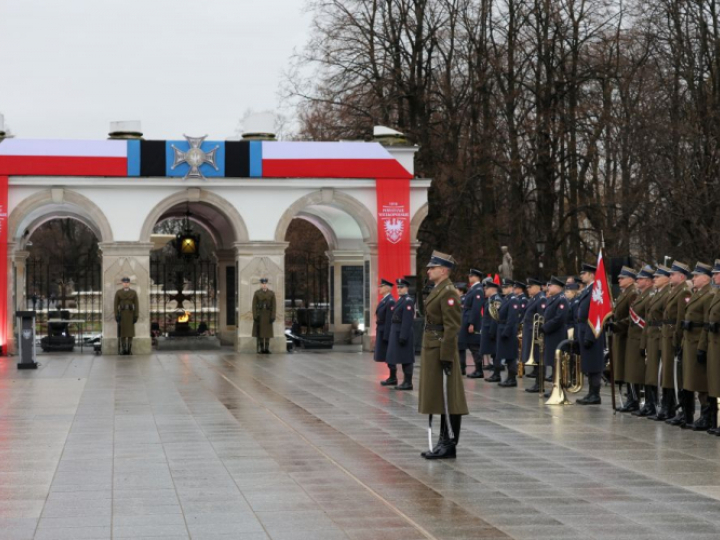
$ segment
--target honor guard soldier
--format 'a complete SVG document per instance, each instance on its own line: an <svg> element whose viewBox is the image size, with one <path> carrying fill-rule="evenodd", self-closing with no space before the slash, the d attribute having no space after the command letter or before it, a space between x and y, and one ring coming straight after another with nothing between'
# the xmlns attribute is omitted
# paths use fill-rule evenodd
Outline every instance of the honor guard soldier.
<svg viewBox="0 0 720 540"><path fill-rule="evenodd" d="M527 307L528 302L527 287L526 283L519 281L513 281L513 294L519 303L519 319L522 324L524 316L525 311Z"/></svg>
<svg viewBox="0 0 720 540"><path fill-rule="evenodd" d="M600 392L602 377L605 365L604 353L605 345L605 334L603 330L596 338L588 322L593 284L595 280L596 266L588 263L583 263L580 275L585 287L578 297L577 320L576 332L581 356L581 369L587 375L589 384L589 393L583 398L576 400L576 404L587 405L597 405L601 404Z"/></svg>
<svg viewBox="0 0 720 540"><path fill-rule="evenodd" d="M403 373L403 382L394 388L397 390L413 390L412 379L415 359L414 346L414 334L413 323L415 316L415 301L409 294L410 283L404 279L398 279L396 283L399 297L395 305L391 307L391 312L390 316L391 322L387 354L387 362L389 367L401 365Z"/></svg>
<svg viewBox="0 0 720 540"><path fill-rule="evenodd" d="M615 382L619 384L626 382L625 373L625 361L629 329L631 324L630 315L630 306L636 299L638 295L635 283L637 275L636 271L623 265L617 277L621 291L616 300L613 311L612 336L611 342L614 376ZM627 401L623 406L617 409L621 412L629 412L638 409L638 404L628 384Z"/></svg>
<svg viewBox="0 0 720 540"><path fill-rule="evenodd" d="M630 319L627 336L625 355L624 380L628 386L628 401L624 407L620 408L618 412L627 412L640 411L640 387L645 381L645 351L642 347L642 338L646 324L645 317L652 290L652 280L655 269L646 265L636 276L636 284L638 295L629 307L629 315Z"/></svg>
<svg viewBox="0 0 720 540"><path fill-rule="evenodd" d="M579 277L569 276L566 280L565 290L564 293L569 302L570 314L567 321L568 331L568 338L575 341L577 340L576 324L577 316L577 311L579 304L579 296L583 285L580 281Z"/></svg>
<svg viewBox="0 0 720 540"><path fill-rule="evenodd" d="M504 360L508 371L507 378L503 381L499 383L499 387L516 387L517 383L518 343L517 338L520 319L520 302L512 293L514 282L506 279L502 283L502 289L505 296L498 310L497 344L496 361L500 361Z"/></svg>
<svg viewBox="0 0 720 540"><path fill-rule="evenodd" d="M691 273L689 266L681 261L674 261L671 267L670 283L671 289L666 303L662 331L662 342L663 374L662 378L663 394L668 393L668 407L667 418L662 418L662 414L658 414L658 421L662 420L671 425L681 425L685 420L685 416L682 410L682 369L681 365L682 357L682 345L683 330L682 325L685 315L685 310L692 294L686 280L690 277Z"/></svg>
<svg viewBox="0 0 720 540"><path fill-rule="evenodd" d="M482 273L478 270L474 269L470 269L468 279L470 287L463 300L463 311L462 316L461 339L465 341L474 361L475 368L473 372L467 375L470 378L484 378L482 356L480 352L481 339L482 317L485 296L482 284Z"/></svg>
<svg viewBox="0 0 720 540"><path fill-rule="evenodd" d="M485 302L482 323L480 351L482 355L490 358L493 371L492 377L485 378L485 382L491 382L496 383L501 381L501 368L499 360L496 360L496 354L497 346L496 342L497 334L497 311L501 302L501 299L498 293L498 285L490 278L488 277L483 280L483 285L485 292Z"/></svg>
<svg viewBox="0 0 720 540"><path fill-rule="evenodd" d="M570 314L570 305L563 293L565 285L565 281L553 275L547 285L548 295L546 306L544 312L544 322L540 330L544 335L544 354L543 361L546 368L555 365L555 352L559 344L563 341L567 339L567 320ZM545 395L549 398L549 392Z"/></svg>
<svg viewBox="0 0 720 540"><path fill-rule="evenodd" d="M662 410L662 402L659 392L661 375L661 331L666 303L670 289L669 284L670 269L660 264L653 275L653 285L654 293L649 302L646 314L646 323L641 348L645 349L646 368L645 373L645 406L637 415L655 419L658 414L658 401Z"/></svg>
<svg viewBox="0 0 720 540"><path fill-rule="evenodd" d="M693 272L693 278L694 291L686 307L683 325L683 353L682 362L684 397L683 408L685 412L685 422L680 424L680 428L698 431L707 431L710 427L711 409L708 398L707 363L706 349L701 349L700 344L704 345L707 338L705 323L714 294L711 284L712 278L712 266L698 261ZM701 414L697 421L693 422L695 407L694 393L698 392L698 398L701 405Z"/></svg>
<svg viewBox="0 0 720 540"><path fill-rule="evenodd" d="M530 353L532 348L534 362L539 365L540 361L538 348L532 347L533 335L533 324L535 315L544 316L547 303L547 299L541 288L542 282L533 278L527 278L527 289L530 296L523 316L522 329L522 341L521 362L526 363L530 360ZM534 373L528 376L536 378L533 386L524 390L527 392L535 393L539 392L539 383L537 378L539 371L537 364Z"/></svg>
<svg viewBox="0 0 720 540"><path fill-rule="evenodd" d="M254 293L252 304L253 320L254 322L252 336L257 338L257 348L259 354L270 354L269 345L270 340L273 336L273 326L276 316L276 300L275 293L268 288L268 278L260 278L261 288Z"/></svg>
<svg viewBox="0 0 720 540"><path fill-rule="evenodd" d="M457 291L450 281L449 276L456 263L451 256L434 251L427 266L428 279L435 284L425 303L425 327L422 346L419 397L419 412L430 416L430 425L432 421L432 415L441 415L441 429L439 443L430 451L421 453L427 459L441 459L454 458L459 440L462 415L467 415L468 411L458 357L457 337L461 324L461 308Z"/></svg>
<svg viewBox="0 0 720 540"><path fill-rule="evenodd" d="M381 279L378 289L382 298L378 303L376 310L376 336L374 352L374 361L386 363L389 369L389 377L381 382L381 386L396 386L398 382L397 379L397 368L395 364L387 364L387 349L388 349L391 323L392 308L395 304L395 300L392 294L393 283L385 279Z"/></svg>
<svg viewBox="0 0 720 540"><path fill-rule="evenodd" d="M712 272L712 279L716 290L707 313L705 325L706 338L698 349L706 352L707 364L708 391L711 410L710 415L710 422L711 426L708 430L708 434L720 436L720 430L717 426L718 398L720 398L720 294L716 291L720 285L720 259L716 259Z"/></svg>
<svg viewBox="0 0 720 540"><path fill-rule="evenodd" d="M466 339L466 335L463 335L462 328L458 336L458 350L462 376L466 374L466 354L468 346ZM467 290L467 284L463 282L455 282L454 285L460 295L461 306L463 306L465 301Z"/></svg>
<svg viewBox="0 0 720 540"><path fill-rule="evenodd" d="M137 322L139 313L139 302L137 293L130 288L130 279L126 277L121 278L122 288L116 292L114 303L114 309L116 320L119 326L120 354L125 355L132 355L132 341L135 334L134 326Z"/></svg>

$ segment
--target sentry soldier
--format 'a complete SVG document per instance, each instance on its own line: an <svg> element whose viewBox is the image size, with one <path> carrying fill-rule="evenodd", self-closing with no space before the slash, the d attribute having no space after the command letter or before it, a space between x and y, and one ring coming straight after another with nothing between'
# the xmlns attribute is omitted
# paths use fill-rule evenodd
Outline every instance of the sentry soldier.
<svg viewBox="0 0 720 540"><path fill-rule="evenodd" d="M521 360L524 364L530 361L530 353L532 348L533 358L536 364L540 365L539 350L537 347L532 347L533 333L533 322L536 315L544 316L547 303L547 299L541 288L542 281L532 278L527 278L527 288L530 296L523 316L522 333L522 343ZM525 389L526 392L535 393L539 392L539 383L538 378L539 368L536 366L534 374L528 376L534 376L535 382L533 386Z"/></svg>
<svg viewBox="0 0 720 540"><path fill-rule="evenodd" d="M261 289L255 291L252 302L253 324L252 336L257 338L257 349L259 354L270 354L269 345L270 340L273 336L273 326L276 316L276 300L275 293L268 288L268 278L260 278Z"/></svg>
<svg viewBox="0 0 720 540"><path fill-rule="evenodd" d="M716 290L720 285L720 259L716 259L712 271L712 278L716 291L709 308L705 323L706 338L698 349L706 352L707 364L708 391L711 409L710 414L710 427L707 432L712 435L720 436L720 430L717 426L717 401L720 396L720 295Z"/></svg>
<svg viewBox="0 0 720 540"><path fill-rule="evenodd" d="M661 349L663 317L670 288L669 283L670 269L659 264L653 276L653 283L654 293L649 303L646 315L646 325L641 346L646 352L645 386L646 392L646 401L644 409L648 409L648 413L639 412L637 416L646 416L651 419L655 419L663 407L664 401L659 398L659 381L661 377ZM657 401L661 402L659 410L656 405Z"/></svg>
<svg viewBox="0 0 720 540"><path fill-rule="evenodd" d="M399 278L396 282L399 297L396 303L391 308L391 323L387 354L387 362L389 366L401 365L403 373L403 382L394 388L397 390L413 390L412 382L414 363L414 334L413 323L415 316L415 301L409 294L409 281Z"/></svg>
<svg viewBox="0 0 720 540"><path fill-rule="evenodd" d="M502 288L504 296L503 300L498 309L498 319L496 360L504 361L507 368L507 376L505 381L500 382L498 386L503 387L517 387L518 351L518 328L520 321L520 301L512 294L514 283L512 280L505 279L502 283Z"/></svg>
<svg viewBox="0 0 720 540"><path fill-rule="evenodd" d="M392 325L391 316L392 312L391 307L395 306L395 300L392 294L393 283L385 279L381 279L378 290L382 298L378 303L376 310L376 337L374 353L374 361L379 362L386 363L389 369L389 377L381 382L381 386L396 386L398 382L397 379L397 368L395 364L387 364L387 352L389 342L391 323Z"/></svg>
<svg viewBox="0 0 720 540"><path fill-rule="evenodd" d="M484 290L481 282L482 278L482 273L476 269L470 269L468 279L470 287L463 301L463 308L461 334L461 338L465 341L474 361L475 368L473 372L467 375L470 378L484 378L482 356L480 351L483 307L485 300Z"/></svg>
<svg viewBox="0 0 720 540"><path fill-rule="evenodd" d="M126 277L121 278L122 288L116 292L114 303L114 311L117 322L119 326L119 332L118 336L120 340L121 350L121 355L132 355L132 343L135 332L134 326L137 322L139 313L139 304L137 292L130 288L130 279Z"/></svg>
<svg viewBox="0 0 720 540"><path fill-rule="evenodd" d="M636 271L623 265L617 277L621 292L617 297L613 311L612 336L611 342L614 376L615 382L621 385L625 380L625 360L629 328L631 324L630 315L630 307L637 297L637 290L635 283L637 275ZM633 398L632 390L628 390L628 397L624 406L617 409L622 412L637 410L637 403Z"/></svg>

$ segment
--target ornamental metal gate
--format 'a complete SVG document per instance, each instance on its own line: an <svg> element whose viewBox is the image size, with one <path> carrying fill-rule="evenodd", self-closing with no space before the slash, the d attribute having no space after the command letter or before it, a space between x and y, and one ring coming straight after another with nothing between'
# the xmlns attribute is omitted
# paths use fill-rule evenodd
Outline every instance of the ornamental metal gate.
<svg viewBox="0 0 720 540"><path fill-rule="evenodd" d="M219 311L217 300L218 285L217 264L211 260L195 260L171 259L167 257L155 256L150 261L151 288L150 297L151 334L154 339L161 336L166 337L178 331L181 327L197 335L220 336Z"/></svg>
<svg viewBox="0 0 720 540"><path fill-rule="evenodd" d="M26 260L26 309L36 311L36 336L44 350L71 350L74 345L88 344L102 335L102 311L103 307L102 284L102 263L98 261L81 265L73 264L63 260L47 260L37 258ZM48 334L52 334L48 347ZM65 347L60 346L65 342Z"/></svg>

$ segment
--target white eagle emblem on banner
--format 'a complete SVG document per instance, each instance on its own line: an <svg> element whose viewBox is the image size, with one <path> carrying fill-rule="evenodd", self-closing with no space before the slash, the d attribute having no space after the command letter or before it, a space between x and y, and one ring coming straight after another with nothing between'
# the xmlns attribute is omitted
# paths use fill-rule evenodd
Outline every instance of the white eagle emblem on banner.
<svg viewBox="0 0 720 540"><path fill-rule="evenodd" d="M594 287L592 291L592 301L600 305L604 304L603 293L603 287L601 281L597 280Z"/></svg>
<svg viewBox="0 0 720 540"><path fill-rule="evenodd" d="M402 238L404 230L404 221L400 219L384 219L384 227L387 239L390 243L395 244L399 242Z"/></svg>

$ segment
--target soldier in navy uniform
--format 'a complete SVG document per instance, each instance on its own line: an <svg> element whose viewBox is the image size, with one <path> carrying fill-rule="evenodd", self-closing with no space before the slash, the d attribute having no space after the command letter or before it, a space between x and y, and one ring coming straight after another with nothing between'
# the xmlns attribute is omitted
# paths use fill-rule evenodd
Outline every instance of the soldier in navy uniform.
<svg viewBox="0 0 720 540"><path fill-rule="evenodd" d="M528 301L527 291L527 287L526 283L519 281L513 281L513 294L518 301L520 305L519 310L519 318L522 323L525 311L527 307Z"/></svg>
<svg viewBox="0 0 720 540"><path fill-rule="evenodd" d="M533 320L536 314L544 317L546 307L547 299L541 288L542 282L536 279L528 278L527 283L530 296L523 317L522 342L522 350L521 361L527 363L530 359L530 351L532 347L533 329ZM535 382L533 386L525 389L526 392L535 393L539 392L539 386L537 376L539 371L536 367L534 374L529 376L534 376ZM533 357L536 363L540 363L538 348L533 348Z"/></svg>
<svg viewBox="0 0 720 540"><path fill-rule="evenodd" d="M588 323L593 285L595 280L596 266L585 262L582 267L580 276L586 288L579 294L578 301L576 328L576 336L581 356L581 366L588 379L589 385L589 393L583 398L576 400L576 404L587 405L597 405L601 404L600 392L602 376L605 366L605 334L603 329L597 338Z"/></svg>
<svg viewBox="0 0 720 540"><path fill-rule="evenodd" d="M466 339L466 335L463 334L461 330L458 335L458 350L462 376L466 374L466 352L468 347ZM454 282L454 286L460 294L460 306L464 305L467 289L467 284L463 282Z"/></svg>
<svg viewBox="0 0 720 540"><path fill-rule="evenodd" d="M498 310L499 320L498 319L496 361L504 359L508 372L506 380L499 383L499 387L517 387L517 378L518 340L517 336L518 332L520 308L520 302L512 293L514 282L506 279L502 284L502 289L505 296Z"/></svg>
<svg viewBox="0 0 720 540"><path fill-rule="evenodd" d="M470 287L463 301L463 310L461 331L460 334L462 338L467 343L467 347L470 351L475 365L475 369L473 373L467 374L468 378L484 378L482 356L480 352L481 337L482 317L485 296L481 281L482 277L482 273L478 270L471 268L468 277Z"/></svg>
<svg viewBox="0 0 720 540"><path fill-rule="evenodd" d="M497 321L492 315L491 306L494 304L498 309L502 300L498 292L498 286L490 277L483 279L483 284L485 291L485 299L484 312L482 320L481 341L480 351L482 355L489 355L492 359L492 364L493 372L492 376L484 379L487 382L499 383L502 380L500 375L501 369L500 360L496 359L497 345Z"/></svg>
<svg viewBox="0 0 720 540"><path fill-rule="evenodd" d="M415 301L409 294L410 283L404 279L398 279L396 283L399 297L395 305L391 307L391 321L390 334L387 355L387 362L390 367L401 365L403 373L403 382L394 388L397 390L413 390L412 378L415 359L414 348L414 336L413 323L415 316Z"/></svg>
<svg viewBox="0 0 720 540"><path fill-rule="evenodd" d="M376 310L376 337L374 353L374 361L381 362L387 363L387 351L390 333L392 308L395 304L395 300L392 294L393 283L382 278L379 287L379 292L382 298L378 303ZM385 380L380 382L382 386L393 386L397 385L397 369L395 364L388 364L389 372L389 377Z"/></svg>
<svg viewBox="0 0 720 540"><path fill-rule="evenodd" d="M556 276L552 276L548 285L548 297L544 315L544 323L541 328L544 335L544 363L545 367L552 366L554 369L555 361L555 353L558 345L563 341L567 339L567 321L570 315L570 306L568 301L563 293L565 285L564 281ZM549 393L545 394L549 397Z"/></svg>

